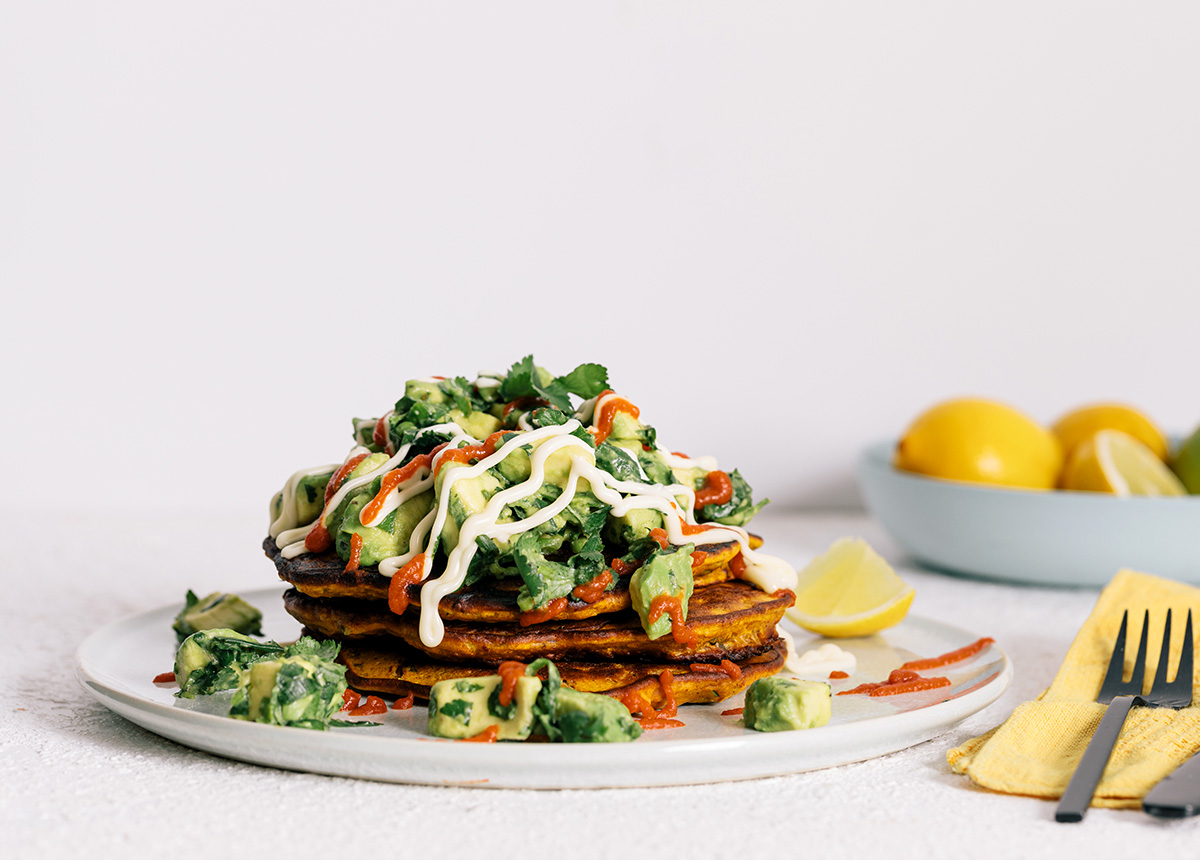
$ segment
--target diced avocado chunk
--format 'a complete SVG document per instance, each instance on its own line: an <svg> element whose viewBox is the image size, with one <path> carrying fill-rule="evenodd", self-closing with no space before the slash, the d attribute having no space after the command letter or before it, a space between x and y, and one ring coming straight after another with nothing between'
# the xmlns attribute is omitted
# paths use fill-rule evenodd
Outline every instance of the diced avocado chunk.
<svg viewBox="0 0 1200 860"><path fill-rule="evenodd" d="M237 687L244 670L253 664L282 654L285 650L273 641L263 643L229 628L218 628L197 632L187 637L177 650L174 667L175 677L180 689L176 695L181 698L193 698L197 695L207 695Z"/></svg>
<svg viewBox="0 0 1200 860"><path fill-rule="evenodd" d="M321 513L324 503L324 492L332 475L332 471L320 474L303 476L298 481L295 490L295 508L297 515L297 522L303 524L312 522Z"/></svg>
<svg viewBox="0 0 1200 860"><path fill-rule="evenodd" d="M708 473L702 468L694 467L696 468L671 468L671 474L674 482L687 487L695 487L698 482L702 482Z"/></svg>
<svg viewBox="0 0 1200 860"><path fill-rule="evenodd" d="M499 462L495 468L504 478L514 484L522 482L529 478L531 471L531 465L529 453L524 447L516 447Z"/></svg>
<svg viewBox="0 0 1200 860"><path fill-rule="evenodd" d="M686 620L689 600L693 592L694 584L691 565L692 543L667 551L656 550L646 563L635 571L630 577L629 590L632 604L649 639L655 640L670 632L673 625L670 618L665 612L652 623L649 618L652 602L659 596L678 597L681 606L682 618Z"/></svg>
<svg viewBox="0 0 1200 860"><path fill-rule="evenodd" d="M407 546L406 534L403 549L393 530L394 519L390 513L377 527L361 525L361 509L372 500L370 493L359 493L351 498L339 525L335 538L337 553L344 558L350 558L350 542L353 535L358 534L362 541L359 562L360 566L374 565L383 559L399 555L405 551Z"/></svg>
<svg viewBox="0 0 1200 860"><path fill-rule="evenodd" d="M663 515L658 511L650 508L631 508L623 516L611 518L610 526L617 540L627 546L648 536L653 529L664 527Z"/></svg>
<svg viewBox="0 0 1200 860"><path fill-rule="evenodd" d="M674 476L671 469L658 451L650 451L640 450L637 455L639 464L651 483L666 485L674 483Z"/></svg>
<svg viewBox="0 0 1200 860"><path fill-rule="evenodd" d="M345 481L353 480L361 476L369 473L377 469L389 459L387 454L380 452L376 452L368 455L353 468L346 477Z"/></svg>
<svg viewBox="0 0 1200 860"><path fill-rule="evenodd" d="M613 416L609 438L615 440L639 439L639 433L645 429L645 425L629 413L618 409Z"/></svg>
<svg viewBox="0 0 1200 860"><path fill-rule="evenodd" d="M414 529L429 512L434 500L434 494L432 490L427 490L419 495L409 498L396 509L395 516L392 526L392 533L402 554L412 549L409 544L410 538Z"/></svg>
<svg viewBox="0 0 1200 860"><path fill-rule="evenodd" d="M407 380L405 387L405 396L417 401L424 401L435 404L443 404L447 397L436 380Z"/></svg>
<svg viewBox="0 0 1200 860"><path fill-rule="evenodd" d="M246 683L245 713L241 709L242 702L238 701L238 707L231 709L230 717L257 721L260 714L264 713L263 702L268 701L282 665L282 661L266 661L250 668L247 674Z"/></svg>
<svg viewBox="0 0 1200 860"><path fill-rule="evenodd" d="M812 728L827 725L831 716L831 687L827 682L802 680L774 676L754 681L746 691L743 718L746 727L763 732L770 732Z"/></svg>
<svg viewBox="0 0 1200 860"><path fill-rule="evenodd" d="M497 726L499 740L523 740L529 737L534 723L533 707L542 688L542 682L538 677L522 676L517 679L512 700L508 706L501 705L499 700L502 680L499 675L443 680L434 684L429 692L428 729L433 736L458 739L475 736L492 726Z"/></svg>
<svg viewBox="0 0 1200 860"><path fill-rule="evenodd" d="M498 418L485 412L475 411L464 414L460 409L451 409L447 416L468 434L479 440L483 440L500 429L501 422Z"/></svg>
<svg viewBox="0 0 1200 860"><path fill-rule="evenodd" d="M243 675L231 701L230 716L239 719L276 725L327 730L343 703L343 694L347 688L344 667L313 652L256 663Z"/></svg>
<svg viewBox="0 0 1200 860"><path fill-rule="evenodd" d="M518 593L518 606L522 612L544 607L552 600L569 595L577 584L573 568L569 565L546 558L546 552L561 545L561 536L543 533L536 529L524 532L513 545L512 554L523 583Z"/></svg>
<svg viewBox="0 0 1200 860"><path fill-rule="evenodd" d="M440 538L441 544L447 552L453 549L458 543L459 527L470 517L483 511L491 497L505 486L502 480L489 469L475 477L460 478L453 480L449 491L448 504L448 514ZM445 480L457 470L465 467L454 463L448 463L439 472L435 489L440 493Z"/></svg>
<svg viewBox="0 0 1200 860"><path fill-rule="evenodd" d="M545 482L564 488L567 486L574 459L581 457L594 464L595 458L591 451L585 451L577 447L565 447L551 453L544 462L544 470Z"/></svg>
<svg viewBox="0 0 1200 860"><path fill-rule="evenodd" d="M261 634L262 613L237 595L218 592L212 593L201 599L190 589L185 596L185 604L174 620L173 627L180 643L190 635L199 631L221 628L229 628L241 634Z"/></svg>
<svg viewBox="0 0 1200 860"><path fill-rule="evenodd" d="M483 511L491 497L504 487L504 483L491 470L487 470L474 478L461 478L454 481L449 492L449 512L460 525L469 517Z"/></svg>
<svg viewBox="0 0 1200 860"><path fill-rule="evenodd" d="M567 742L624 742L636 740L642 733L642 728L630 715L629 711L620 701L608 696L592 693L581 692L565 686L559 690L556 704L555 721L562 733L562 741Z"/></svg>

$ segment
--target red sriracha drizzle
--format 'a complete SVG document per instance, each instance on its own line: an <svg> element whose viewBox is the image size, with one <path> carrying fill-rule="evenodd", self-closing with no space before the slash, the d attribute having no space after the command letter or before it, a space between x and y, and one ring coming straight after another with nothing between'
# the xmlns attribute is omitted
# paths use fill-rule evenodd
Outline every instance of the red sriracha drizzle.
<svg viewBox="0 0 1200 860"><path fill-rule="evenodd" d="M733 485L727 473L720 471L711 471L706 477L704 487L696 492L695 497L694 509L699 509L707 505L714 504L718 505L727 503L731 500L733 493Z"/></svg>
<svg viewBox="0 0 1200 860"><path fill-rule="evenodd" d="M604 401L593 422L595 429L595 439L597 446L607 439L612 430L612 426L615 415L618 411L627 413L634 418L640 417L640 410L634 404L622 397L617 396L607 397L615 393L611 390L606 390L600 394L600 399Z"/></svg>
<svg viewBox="0 0 1200 860"><path fill-rule="evenodd" d="M379 697L373 695L369 695L364 703L348 712L350 716L365 716L386 713L387 707L386 703Z"/></svg>
<svg viewBox="0 0 1200 860"><path fill-rule="evenodd" d="M313 553L319 553L329 549L332 544L332 539L323 523L325 512L324 507L315 524L306 537L304 543L307 550ZM342 465L334 474L326 485L324 502L325 508L352 470L360 464L368 455L364 453L355 456Z"/></svg>

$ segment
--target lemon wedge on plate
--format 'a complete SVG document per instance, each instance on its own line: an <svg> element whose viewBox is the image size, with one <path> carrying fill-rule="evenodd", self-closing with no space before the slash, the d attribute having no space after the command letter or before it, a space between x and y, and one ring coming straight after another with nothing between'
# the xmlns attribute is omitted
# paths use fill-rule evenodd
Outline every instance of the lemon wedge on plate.
<svg viewBox="0 0 1200 860"><path fill-rule="evenodd" d="M806 630L830 637L848 637L867 636L898 624L906 616L915 593L863 539L843 538L834 542L830 549L815 559L799 573L795 605L786 612L789 619Z"/></svg>
<svg viewBox="0 0 1200 860"><path fill-rule="evenodd" d="M1063 489L1107 493L1119 496L1186 496L1186 490L1181 482L1148 446L1126 433L1110 429L1099 431L1076 446L1064 467L1060 483Z"/></svg>

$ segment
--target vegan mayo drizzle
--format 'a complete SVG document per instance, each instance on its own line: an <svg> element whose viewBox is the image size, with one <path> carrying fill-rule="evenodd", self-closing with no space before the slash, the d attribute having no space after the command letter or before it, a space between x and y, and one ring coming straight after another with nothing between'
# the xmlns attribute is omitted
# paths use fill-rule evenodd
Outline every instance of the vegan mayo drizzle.
<svg viewBox="0 0 1200 860"><path fill-rule="evenodd" d="M736 526L696 524L693 512L696 490L683 484L664 485L620 480L596 465L594 449L572 433L596 417L604 427L596 435L602 442L614 411L625 411L636 417L638 408L609 390L581 405L575 417L560 425L524 430L472 465L447 462L434 506L411 531L408 552L379 561L379 573L390 578L423 552L419 631L422 642L430 648L439 645L445 633L438 609L441 600L461 587L478 546L476 540L483 535L503 545L516 536L554 518L570 503L581 483L610 508L610 515L618 518L635 509L653 509L663 514L665 532L672 545L738 542L746 567L741 577L767 593L797 587L797 572L784 560L751 550L747 530ZM495 493L481 511L466 518L459 528L458 544L449 552L442 575L431 578L432 560L449 511L450 492L456 481L477 478L520 448L531 448L529 478ZM301 477L335 471L340 464L302 470L292 476L281 491L281 508L268 530L285 559L308 553L304 540L351 493L399 467L413 444L407 443L374 469L341 483L314 522L299 524L295 495ZM463 445L482 445L454 422L425 427L416 434L438 433L451 435L451 441L425 462L418 458L406 466L412 472L390 489L380 504L369 503L358 513L363 526L375 526L407 500L434 488L439 465L446 453ZM571 462L565 488L558 498L529 517L511 522L499 522L505 507L537 492L546 480L546 461L559 451ZM658 449L672 468L716 470L716 461L710 457L692 459ZM346 462L370 451L357 445L347 455ZM781 627L778 631L788 644L789 660L795 655L790 638ZM476 384L485 385L495 381L484 376ZM687 501L681 508L677 496Z"/></svg>

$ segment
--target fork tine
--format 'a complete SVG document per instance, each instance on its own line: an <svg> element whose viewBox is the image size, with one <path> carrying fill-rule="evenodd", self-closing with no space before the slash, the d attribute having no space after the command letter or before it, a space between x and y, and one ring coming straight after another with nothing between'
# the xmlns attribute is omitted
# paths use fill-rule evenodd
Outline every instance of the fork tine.
<svg viewBox="0 0 1200 860"><path fill-rule="evenodd" d="M1176 694L1184 706L1191 703L1193 695L1193 639L1192 612L1189 608L1180 658L1174 681L1172 683L1172 693Z"/></svg>
<svg viewBox="0 0 1200 860"><path fill-rule="evenodd" d="M1145 669L1148 640L1149 620L1149 609L1145 612L1133 674L1126 689L1127 693L1138 696L1142 695L1144 689Z"/></svg>
<svg viewBox="0 0 1200 860"><path fill-rule="evenodd" d="M1158 664L1151 689L1151 696L1167 690L1167 675L1170 653L1170 640L1172 616L1172 610L1168 608L1165 619L1163 637ZM1178 671L1175 676L1178 678Z"/></svg>
<svg viewBox="0 0 1200 860"><path fill-rule="evenodd" d="M1125 646L1127 634L1128 618L1128 609L1123 614L1119 632L1115 641L1106 674L1101 686L1097 701L1101 703L1110 702L1112 698L1118 694L1123 683Z"/></svg>

